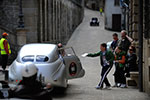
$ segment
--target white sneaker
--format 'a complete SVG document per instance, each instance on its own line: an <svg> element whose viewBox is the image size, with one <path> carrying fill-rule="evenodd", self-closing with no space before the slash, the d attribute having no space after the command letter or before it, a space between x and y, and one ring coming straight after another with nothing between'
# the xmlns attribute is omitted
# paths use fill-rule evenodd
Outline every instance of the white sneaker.
<svg viewBox="0 0 150 100"><path fill-rule="evenodd" d="M117 87L120 87L121 85L121 83L117 83Z"/></svg>
<svg viewBox="0 0 150 100"><path fill-rule="evenodd" d="M121 84L121 86L119 87L123 88L127 88L126 84Z"/></svg>

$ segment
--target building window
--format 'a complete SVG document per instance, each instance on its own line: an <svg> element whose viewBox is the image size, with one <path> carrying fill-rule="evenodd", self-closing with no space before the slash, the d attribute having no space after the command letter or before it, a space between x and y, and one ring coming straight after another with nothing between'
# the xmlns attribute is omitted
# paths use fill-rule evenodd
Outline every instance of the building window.
<svg viewBox="0 0 150 100"><path fill-rule="evenodd" d="M120 6L120 0L114 0L114 6Z"/></svg>

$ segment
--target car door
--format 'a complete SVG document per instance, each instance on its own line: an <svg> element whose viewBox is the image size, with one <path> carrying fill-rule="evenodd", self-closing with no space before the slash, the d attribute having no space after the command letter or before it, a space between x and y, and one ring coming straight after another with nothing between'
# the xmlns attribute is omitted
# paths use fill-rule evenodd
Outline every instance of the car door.
<svg viewBox="0 0 150 100"><path fill-rule="evenodd" d="M64 55L63 58L65 63L66 69L66 78L69 79L79 78L84 76L85 72L83 68L82 69L82 65L79 58L77 57L72 47L69 47L64 49L65 53L65 57Z"/></svg>

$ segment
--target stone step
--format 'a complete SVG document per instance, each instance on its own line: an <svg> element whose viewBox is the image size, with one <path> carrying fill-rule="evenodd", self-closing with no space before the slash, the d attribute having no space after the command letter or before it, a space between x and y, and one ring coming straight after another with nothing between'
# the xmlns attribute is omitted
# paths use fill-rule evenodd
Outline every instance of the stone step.
<svg viewBox="0 0 150 100"><path fill-rule="evenodd" d="M128 78L127 81L127 85L130 86L138 86L137 82L134 80L130 78Z"/></svg>

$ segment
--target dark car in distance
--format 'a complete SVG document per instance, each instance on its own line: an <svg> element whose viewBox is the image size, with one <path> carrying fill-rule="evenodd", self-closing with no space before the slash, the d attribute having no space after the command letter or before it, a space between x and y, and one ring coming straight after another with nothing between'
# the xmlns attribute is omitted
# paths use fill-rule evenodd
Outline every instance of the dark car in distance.
<svg viewBox="0 0 150 100"><path fill-rule="evenodd" d="M93 17L90 22L90 26L99 26L99 23L98 18L94 17Z"/></svg>

